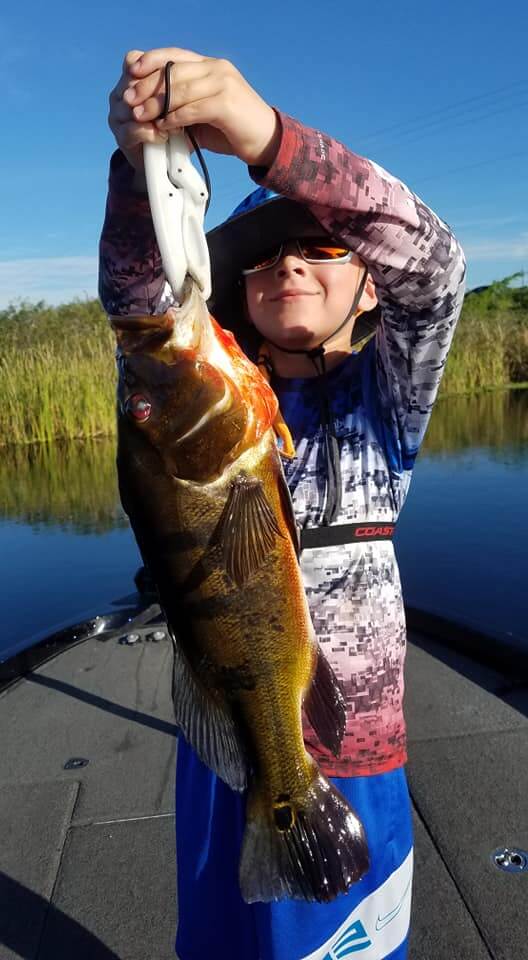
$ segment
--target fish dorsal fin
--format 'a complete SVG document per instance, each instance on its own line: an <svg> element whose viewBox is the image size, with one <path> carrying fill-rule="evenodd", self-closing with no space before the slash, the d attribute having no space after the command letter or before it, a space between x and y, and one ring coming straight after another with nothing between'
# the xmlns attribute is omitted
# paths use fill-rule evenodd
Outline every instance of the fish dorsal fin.
<svg viewBox="0 0 528 960"><path fill-rule="evenodd" d="M273 549L277 536L283 536L274 513L267 498L261 480L240 473L233 482L221 519L218 532L218 538L222 547L225 570L238 587L242 587L247 581L262 565Z"/></svg>
<svg viewBox="0 0 528 960"><path fill-rule="evenodd" d="M306 715L310 723L323 745L335 756L339 756L346 723L346 700L333 670L321 648L317 645L315 670L311 687L306 696L303 704Z"/></svg>

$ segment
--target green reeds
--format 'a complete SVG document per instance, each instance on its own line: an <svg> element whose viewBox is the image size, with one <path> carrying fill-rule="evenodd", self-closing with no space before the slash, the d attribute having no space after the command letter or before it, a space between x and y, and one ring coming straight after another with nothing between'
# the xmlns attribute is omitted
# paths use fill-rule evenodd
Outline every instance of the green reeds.
<svg viewBox="0 0 528 960"><path fill-rule="evenodd" d="M506 347L507 343L507 323L499 317L492 325L479 318L469 319L462 312L448 358L441 385L441 395L470 394L504 385L509 382L509 371Z"/></svg>
<svg viewBox="0 0 528 960"><path fill-rule="evenodd" d="M54 308L43 304L19 303L0 313L0 444L46 442L56 439L115 436L115 390L114 337L98 301L79 301ZM466 395L528 381L528 286L512 287L510 282L521 275L515 275L467 296L454 338L440 389L440 396Z"/></svg>
<svg viewBox="0 0 528 960"><path fill-rule="evenodd" d="M528 381L528 286L512 287L511 282L525 275L514 274L483 289L467 295L453 340L441 386L441 395L470 394Z"/></svg>
<svg viewBox="0 0 528 960"><path fill-rule="evenodd" d="M99 311L94 320L80 309L78 318L63 318L59 323L56 313L46 317L37 306L33 315L24 307L19 317L10 317L3 325L0 318L0 393L2 400L0 407L0 444L47 442L58 439L86 438L115 434L115 339Z"/></svg>

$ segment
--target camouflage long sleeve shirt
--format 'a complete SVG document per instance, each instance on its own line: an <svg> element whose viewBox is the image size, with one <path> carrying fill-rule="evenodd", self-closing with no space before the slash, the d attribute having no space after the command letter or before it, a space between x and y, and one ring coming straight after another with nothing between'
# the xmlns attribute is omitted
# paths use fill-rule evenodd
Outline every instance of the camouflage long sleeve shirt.
<svg viewBox="0 0 528 960"><path fill-rule="evenodd" d="M395 523L408 493L413 466L432 410L464 296L465 258L450 230L414 193L375 163L352 152L339 142L281 113L282 136L276 157L270 169L248 168L254 181L307 206L327 232L355 251L370 269L383 314L376 334L361 352L353 354L328 374L328 387L340 452L343 489L341 510L337 522ZM318 742L312 729L305 723L306 744L327 776L352 776L378 774L401 766L406 760L403 683L406 631L400 579L392 541L376 541L305 550L300 562L317 637L347 693L347 727L339 759L334 758ZM131 193L132 171L119 151L112 157L109 194L100 250L100 297L107 313L160 313L170 302L146 198ZM298 521L302 527L316 526L323 518L326 464L316 378L276 379L272 382L296 446L296 457L284 465Z"/></svg>

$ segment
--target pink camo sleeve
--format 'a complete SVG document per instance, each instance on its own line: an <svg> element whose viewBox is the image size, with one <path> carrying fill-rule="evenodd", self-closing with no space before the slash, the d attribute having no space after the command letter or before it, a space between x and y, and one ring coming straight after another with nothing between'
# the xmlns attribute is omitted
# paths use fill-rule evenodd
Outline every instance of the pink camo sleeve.
<svg viewBox="0 0 528 960"><path fill-rule="evenodd" d="M133 193L134 170L119 149L113 154L110 164L109 186L105 216L99 247L99 296L104 309L109 315L134 315L163 313L171 303L171 294L167 285L155 236L147 194Z"/></svg>
<svg viewBox="0 0 528 960"><path fill-rule="evenodd" d="M307 206L328 232L344 240L368 265L382 301L389 299L415 310L430 306L437 297L448 289L458 290L464 263L463 255L449 228L405 185L373 161L355 154L340 142L283 114L279 114L283 132L277 156L269 170L250 166L250 173L255 181Z"/></svg>
<svg viewBox="0 0 528 960"><path fill-rule="evenodd" d="M327 232L356 252L368 267L374 281L383 317L377 335L378 385L385 408L388 429L400 438L404 468L411 468L428 423L463 302L466 267L464 255L450 228L407 187L374 162L355 154L338 141L283 114L279 114L283 130L280 146L273 164L268 170L252 167L249 172L256 182L307 206Z"/></svg>

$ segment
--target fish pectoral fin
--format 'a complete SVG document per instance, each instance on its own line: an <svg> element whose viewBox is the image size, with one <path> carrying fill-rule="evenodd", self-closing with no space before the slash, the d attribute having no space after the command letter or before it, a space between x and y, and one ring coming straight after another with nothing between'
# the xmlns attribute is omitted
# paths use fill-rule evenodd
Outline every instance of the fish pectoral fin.
<svg viewBox="0 0 528 960"><path fill-rule="evenodd" d="M201 761L222 779L232 790L243 791L247 785L247 764L244 748L240 738L228 703L220 695L216 698L206 688L191 668L172 631L170 630L174 653L172 692L176 722L188 743L192 746Z"/></svg>
<svg viewBox="0 0 528 960"><path fill-rule="evenodd" d="M303 704L306 715L315 732L324 746L332 752L335 757L339 756L346 723L346 700L337 678L321 648L317 644L317 659L311 687L306 696Z"/></svg>
<svg viewBox="0 0 528 960"><path fill-rule="evenodd" d="M225 570L239 588L260 568L273 549L276 538L282 534L277 520L264 491L262 483L259 479L240 474L233 482L218 528L218 539L222 547Z"/></svg>

